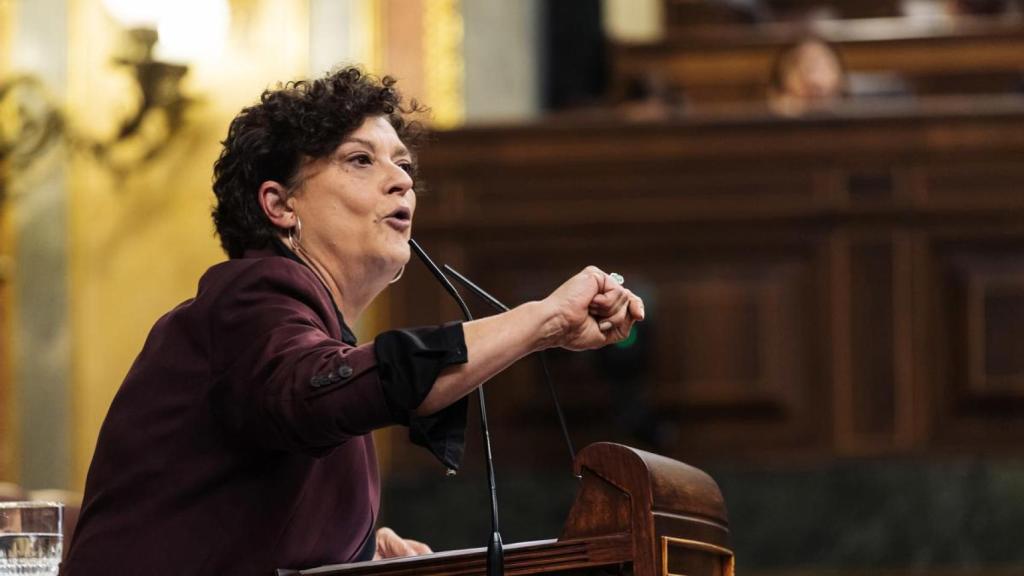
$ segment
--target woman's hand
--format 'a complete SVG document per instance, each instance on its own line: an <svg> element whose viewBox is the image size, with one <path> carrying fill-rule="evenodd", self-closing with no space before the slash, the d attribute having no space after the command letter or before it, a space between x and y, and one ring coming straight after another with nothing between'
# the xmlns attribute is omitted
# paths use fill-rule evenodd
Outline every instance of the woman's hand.
<svg viewBox="0 0 1024 576"><path fill-rule="evenodd" d="M549 339L547 344L574 350L584 350L596 348L625 339L631 331L633 323L644 318L644 309L642 300L595 266L589 266L568 280L542 302L554 311L556 329Z"/></svg>
<svg viewBox="0 0 1024 576"><path fill-rule="evenodd" d="M621 341L628 337L634 322L644 318L643 301L596 267L591 266L572 277L543 300L525 303L507 312L463 323L468 362L445 367L416 412L420 416L430 415L451 404L517 360L533 352L552 347L562 347L572 350L586 350Z"/></svg>
<svg viewBox="0 0 1024 576"><path fill-rule="evenodd" d="M376 549L373 560L377 560L408 556L414 556L433 553L430 547L423 543L412 539L404 539L399 536L391 529L386 527L382 527L376 531Z"/></svg>

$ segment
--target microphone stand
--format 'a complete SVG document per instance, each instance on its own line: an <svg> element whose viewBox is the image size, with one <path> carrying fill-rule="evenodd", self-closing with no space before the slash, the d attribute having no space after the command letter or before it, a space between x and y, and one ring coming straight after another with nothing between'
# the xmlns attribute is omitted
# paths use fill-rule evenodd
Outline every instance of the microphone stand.
<svg viewBox="0 0 1024 576"><path fill-rule="evenodd" d="M487 576L504 576L504 558L503 547L499 527L498 509L495 479L484 392L482 384L477 389L481 421L481 427L486 459L486 464L490 494L492 532L487 548L486 572ZM467 322L474 318L458 291L416 241L410 238L409 244L413 251L449 294L456 300Z"/></svg>
<svg viewBox="0 0 1024 576"><path fill-rule="evenodd" d="M581 480L582 476L575 473L575 466L576 452L570 437L564 415L548 369L545 353L542 349L539 353L540 362L543 372L544 378L552 398L561 428L570 456L570 464L573 475L577 480ZM449 265L444 264L444 272L452 276L460 283L494 308L500 312L508 311L509 307L504 304Z"/></svg>

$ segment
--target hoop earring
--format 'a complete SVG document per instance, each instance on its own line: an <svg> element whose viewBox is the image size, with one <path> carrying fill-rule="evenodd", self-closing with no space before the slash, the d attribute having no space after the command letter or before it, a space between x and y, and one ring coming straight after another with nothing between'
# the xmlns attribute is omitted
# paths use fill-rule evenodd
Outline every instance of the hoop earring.
<svg viewBox="0 0 1024 576"><path fill-rule="evenodd" d="M301 235L301 221L296 215L296 225L293 227L288 229L288 237L290 246L293 251L295 250L295 246L299 243L299 239Z"/></svg>
<svg viewBox="0 0 1024 576"><path fill-rule="evenodd" d="M404 273L405 267L404 264L396 275L389 283L389 284L393 284L399 281L403 275Z"/></svg>

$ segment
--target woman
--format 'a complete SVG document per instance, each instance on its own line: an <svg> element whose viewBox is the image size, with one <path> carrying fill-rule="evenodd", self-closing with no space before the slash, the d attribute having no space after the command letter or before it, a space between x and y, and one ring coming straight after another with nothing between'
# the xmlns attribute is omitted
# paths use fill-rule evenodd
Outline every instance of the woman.
<svg viewBox="0 0 1024 576"><path fill-rule="evenodd" d="M782 49L772 65L769 81L768 101L771 108L779 114L795 116L811 110L821 109L833 104L842 99L846 91L846 70L841 56L834 46L815 36L809 36Z"/></svg>
<svg viewBox="0 0 1024 576"><path fill-rule="evenodd" d="M162 574L270 574L275 570L429 552L426 546L374 528L379 502L379 483L371 430L394 424L409 425L412 440L429 448L447 467L457 467L462 456L467 394L522 356L554 345L580 351L623 339L643 313L642 302L600 270L587 267L544 299L489 318L435 327L387 332L359 347L349 327L384 288L398 277L411 256L408 244L416 203L413 182L415 126L408 123L392 79L377 80L349 67L323 78L264 92L259 103L242 111L233 121L215 170L213 220L230 260L212 267L200 281L197 295L159 320L114 400L102 429L87 481L84 507L63 571L70 576L117 573Z"/></svg>

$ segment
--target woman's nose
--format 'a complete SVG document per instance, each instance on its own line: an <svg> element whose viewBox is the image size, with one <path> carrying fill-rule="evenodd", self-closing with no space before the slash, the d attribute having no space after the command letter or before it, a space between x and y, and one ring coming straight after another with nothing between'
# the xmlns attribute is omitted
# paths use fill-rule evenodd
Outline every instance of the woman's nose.
<svg viewBox="0 0 1024 576"><path fill-rule="evenodd" d="M388 194L396 193L404 194L413 188L413 180L412 175L399 165L391 164L391 170L390 181L388 187Z"/></svg>

